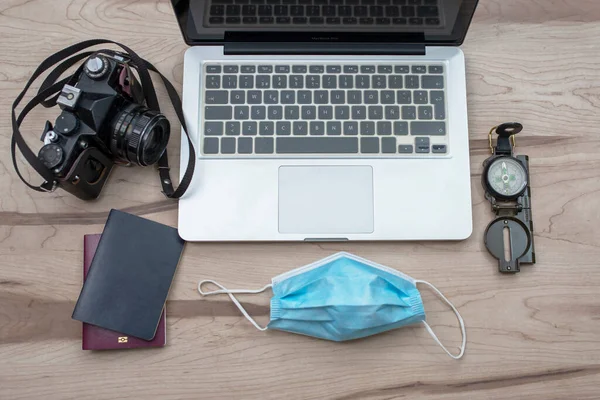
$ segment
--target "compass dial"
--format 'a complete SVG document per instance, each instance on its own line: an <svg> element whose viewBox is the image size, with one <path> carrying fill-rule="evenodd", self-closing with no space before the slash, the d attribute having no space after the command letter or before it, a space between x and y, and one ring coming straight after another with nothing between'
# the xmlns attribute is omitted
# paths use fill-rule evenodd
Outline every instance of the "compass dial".
<svg viewBox="0 0 600 400"><path fill-rule="evenodd" d="M510 198L518 196L525 188L527 184L527 174L525 169L522 164L515 159L507 157L502 157L493 161L488 169L487 176L487 180L490 188L500 196Z"/></svg>

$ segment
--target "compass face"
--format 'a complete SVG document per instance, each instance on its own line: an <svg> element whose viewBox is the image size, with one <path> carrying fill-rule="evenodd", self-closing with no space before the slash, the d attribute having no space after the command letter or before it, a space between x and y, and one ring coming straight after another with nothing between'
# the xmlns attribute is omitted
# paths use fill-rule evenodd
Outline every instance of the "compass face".
<svg viewBox="0 0 600 400"><path fill-rule="evenodd" d="M502 196L509 198L518 196L525 188L527 184L527 174L522 164L512 158L502 157L493 161L488 170L487 175L487 180L490 187L493 191Z"/></svg>

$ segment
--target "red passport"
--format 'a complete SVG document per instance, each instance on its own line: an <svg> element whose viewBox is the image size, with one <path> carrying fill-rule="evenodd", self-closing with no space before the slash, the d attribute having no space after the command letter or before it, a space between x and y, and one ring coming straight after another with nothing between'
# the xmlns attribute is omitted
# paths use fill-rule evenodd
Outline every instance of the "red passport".
<svg viewBox="0 0 600 400"><path fill-rule="evenodd" d="M122 349L140 348L149 347L163 347L166 343L166 308L164 308L154 338L149 341L109 330L91 324L83 323L82 338L82 350L99 350ZM84 235L84 282L86 278L102 234L91 234L89 235ZM96 268L100 267L97 264Z"/></svg>

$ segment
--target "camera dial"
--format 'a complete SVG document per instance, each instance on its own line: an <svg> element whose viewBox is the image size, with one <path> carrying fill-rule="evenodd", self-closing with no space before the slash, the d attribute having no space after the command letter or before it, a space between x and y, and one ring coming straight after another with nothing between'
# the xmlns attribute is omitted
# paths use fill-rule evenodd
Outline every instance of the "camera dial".
<svg viewBox="0 0 600 400"><path fill-rule="evenodd" d="M67 136L72 134L76 132L76 131L79 126L79 121L75 115L64 111L61 115L59 115L55 122L54 131L62 134Z"/></svg>
<svg viewBox="0 0 600 400"><path fill-rule="evenodd" d="M87 59L84 69L89 78L95 79L99 79L103 77L107 73L109 65L107 58L101 55L94 55Z"/></svg>
<svg viewBox="0 0 600 400"><path fill-rule="evenodd" d="M61 164L63 160L64 156L64 151L59 145L55 144L49 144L42 147L39 152L38 158L47 168L51 169Z"/></svg>

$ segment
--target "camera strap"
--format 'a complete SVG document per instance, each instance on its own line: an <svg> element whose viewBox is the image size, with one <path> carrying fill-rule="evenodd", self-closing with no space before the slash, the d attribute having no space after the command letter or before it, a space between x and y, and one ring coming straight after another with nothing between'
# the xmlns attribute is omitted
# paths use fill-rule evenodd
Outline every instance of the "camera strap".
<svg viewBox="0 0 600 400"><path fill-rule="evenodd" d="M170 174L167 152L166 149L156 164L158 170L163 192L167 198L178 199L184 194L191 182L195 166L195 151L185 123L182 107L181 100L174 86L149 62L139 56L127 46L110 40L100 39L94 39L81 42L68 47L50 56L43 61L34 72L22 91L12 104L12 124L11 153L13 165L20 179L31 189L42 192L52 191L59 185L54 175L38 158L25 141L20 131L20 127L24 119L33 108L40 104L47 108L55 106L64 84L72 84L84 66L80 66L74 74L57 81L69 68L97 51L81 52L90 47L105 44L113 44L121 47L131 60L130 65L138 72L146 105L149 109L160 112L160 107L154 86L149 71L157 72L165 86L170 100L188 141L188 164L178 187L174 189ZM16 157L16 146L20 150L26 160L45 181L39 186L32 185L22 175L18 167ZM16 110L34 81L43 73L51 68L58 64L48 75L40 87L37 94L26 104L17 117ZM98 51L109 54L117 54L114 50L103 49Z"/></svg>

